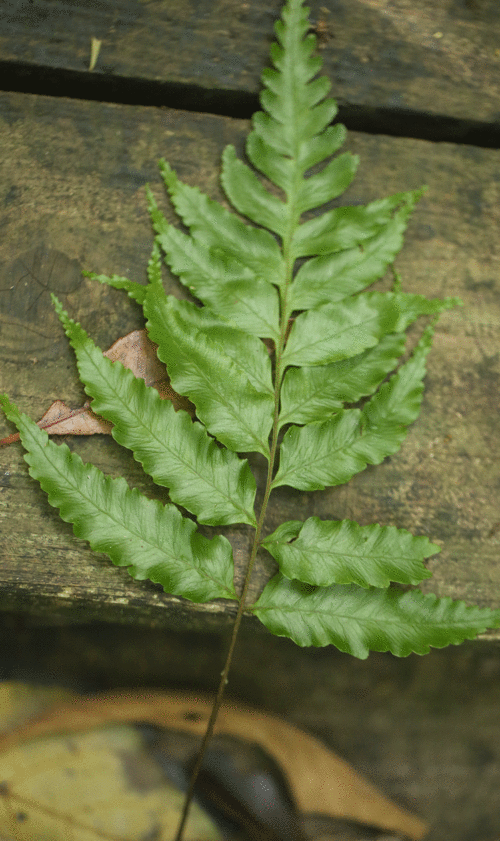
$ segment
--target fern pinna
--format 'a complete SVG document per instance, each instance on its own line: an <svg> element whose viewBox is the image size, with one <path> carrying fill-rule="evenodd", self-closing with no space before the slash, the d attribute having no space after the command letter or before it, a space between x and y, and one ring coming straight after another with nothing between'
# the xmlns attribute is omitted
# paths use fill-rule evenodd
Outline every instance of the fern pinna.
<svg viewBox="0 0 500 841"><path fill-rule="evenodd" d="M273 489L285 485L308 492L345 483L355 474L397 452L420 409L427 356L437 314L460 303L456 298L432 299L399 291L364 291L383 276L402 246L404 229L422 190L398 193L362 206L334 207L315 214L308 213L340 196L353 180L359 160L348 152L336 155L345 138L345 127L332 123L337 111L327 78L317 75L321 65L302 0L287 0L271 51L273 68L263 71L262 111L255 114L245 148L251 167L228 145L222 157L222 186L236 214L180 180L165 160L159 166L173 205L189 234L169 225L148 190L150 212L156 236L145 285L116 276L96 279L123 289L143 307L148 331L176 391L195 404L197 421L174 407L117 362L111 363L54 299L56 308L76 354L79 372L95 412L112 423L114 440L130 449L156 483L169 489L170 505L147 499L121 479L108 478L62 445L56 445L4 396L3 409L20 431L30 472L77 534L136 577L160 583L170 593L199 602L220 598L239 601L236 630L244 612L255 615L272 633L289 637L302 647L331 645L363 659L371 649L401 656L458 643L500 623L500 613L391 585L416 585L430 575L424 563L439 547L402 529L318 519L284 522L271 534L266 533L266 515ZM232 546L223 533L207 539L176 506L186 508L201 524L220 527L244 523L255 532L242 594L234 592ZM247 586L258 549L268 550L279 568L255 603L247 603ZM165 294L161 278L161 256L202 306ZM247 460L238 454L257 452L267 460L267 477L259 509L255 512L256 481ZM405 330L422 315L433 317L408 361L399 364L405 348ZM343 408L363 400L362 408Z"/></svg>

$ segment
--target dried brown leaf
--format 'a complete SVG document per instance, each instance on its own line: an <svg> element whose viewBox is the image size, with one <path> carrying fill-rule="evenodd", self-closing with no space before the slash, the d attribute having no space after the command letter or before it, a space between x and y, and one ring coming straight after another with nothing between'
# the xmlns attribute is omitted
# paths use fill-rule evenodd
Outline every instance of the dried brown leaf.
<svg viewBox="0 0 500 841"><path fill-rule="evenodd" d="M194 416L194 406L188 399L183 397L172 389L165 367L159 360L156 352L157 346L150 341L145 330L136 330L117 340L103 355L112 361L119 361L137 377L143 379L147 385L156 388L162 399L170 399L176 410L182 409ZM40 428L44 429L51 435L70 435L87 436L95 434L110 434L112 425L92 412L88 401L81 407L73 410L62 401L56 399L37 423ZM15 433L0 440L0 446L5 446L19 440L19 433Z"/></svg>
<svg viewBox="0 0 500 841"><path fill-rule="evenodd" d="M176 410L182 409L194 416L194 406L188 399L180 395L171 387L169 378L164 365L157 357L157 346L148 337L145 329L134 331L119 339L103 354L112 361L120 361L126 368L130 369L135 376L144 380L146 385L156 388L162 398L171 400Z"/></svg>

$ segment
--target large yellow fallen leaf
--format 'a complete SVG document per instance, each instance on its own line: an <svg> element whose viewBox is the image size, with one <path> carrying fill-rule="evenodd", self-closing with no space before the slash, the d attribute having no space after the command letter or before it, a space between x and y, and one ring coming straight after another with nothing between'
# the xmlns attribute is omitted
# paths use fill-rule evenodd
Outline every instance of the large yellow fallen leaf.
<svg viewBox="0 0 500 841"><path fill-rule="evenodd" d="M21 740L0 753L0 835L20 841L134 841L172 841L178 824L184 796L166 780L163 771L148 751L137 728L126 724L109 724L73 732L48 733L37 738ZM35 690L18 684L0 684L0 721L2 730L6 729L6 720L12 722L32 715L34 710L50 699L50 690ZM195 805L191 811L185 841L220 841L221 837L211 820Z"/></svg>
<svg viewBox="0 0 500 841"><path fill-rule="evenodd" d="M327 748L318 740L280 718L226 701L221 708L215 732L242 737L258 744L280 764L300 811L356 821L402 834L416 841L423 838L428 829L425 823L387 798L349 765ZM0 737L0 751L26 740L51 733L75 732L111 722L145 721L180 731L203 735L213 701L206 696L193 693L164 693L147 690L143 692L121 692L89 698L75 697L70 701L55 705L41 716Z"/></svg>

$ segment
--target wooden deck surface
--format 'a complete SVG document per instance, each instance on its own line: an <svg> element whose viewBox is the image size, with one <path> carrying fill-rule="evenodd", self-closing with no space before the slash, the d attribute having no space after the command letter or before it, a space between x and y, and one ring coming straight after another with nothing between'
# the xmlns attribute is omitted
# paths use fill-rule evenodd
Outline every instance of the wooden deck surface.
<svg viewBox="0 0 500 841"><path fill-rule="evenodd" d="M89 67L92 37L103 41L93 74L103 80L125 78L199 89L200 110L204 110L203 93L210 98L214 91L236 92L242 95L259 92L261 69L267 64L274 22L279 15L282 0L192 0L180 3L169 0L115 0L111 3L62 0L27 3L22 0L11 0L0 31L0 59L25 65L25 71L60 70L85 74ZM309 0L310 17L318 29L326 74L332 79L339 102L366 109L413 110L446 118L499 125L500 13L496 0L377 0Z"/></svg>
<svg viewBox="0 0 500 841"><path fill-rule="evenodd" d="M494 608L500 604L500 431L499 412L500 350L499 150L474 146L351 132L347 146L362 156L358 177L341 202L364 202L425 183L429 187L410 224L406 245L397 262L405 290L430 295L460 295L465 306L441 316L430 360L423 411L399 454L357 476L348 486L313 495L280 488L269 516L269 529L284 519L315 515L395 525L430 537L444 548L430 563L434 574L424 589ZM218 177L220 154L229 141L241 150L249 123L228 116L7 92L0 95L0 174L3 236L0 245L0 388L37 419L56 397L78 406L84 401L69 347L49 302L53 290L103 348L142 323L140 312L124 295L81 278L82 268L143 279L152 240L143 190L148 181L173 221L160 185L155 161L163 155L186 181L221 199ZM139 78L254 95L267 55L279 2L194 1L186 4L160 2L103 4L99 13L92 4L47 3L43 5L14 3L0 41L3 63L87 72L91 36L104 39L95 72L127 79ZM351 107L409 109L459 121L475 120L485 127L499 123L500 22L496 2L419 2L368 0L333 2L311 3L313 16L327 23L322 53L337 96ZM81 622L96 619L188 629L224 627L233 611L226 605L193 606L170 596L148 582L136 582L73 536L27 473L19 444L0 451L0 609L25 612L49 621ZM107 436L67 441L83 458L149 492L154 490L133 460ZM244 561L251 536L245 527L229 530L238 565ZM264 558L254 582L257 590L269 572ZM168 278L169 289L183 294L175 279ZM0 436L12 430L0 419Z"/></svg>

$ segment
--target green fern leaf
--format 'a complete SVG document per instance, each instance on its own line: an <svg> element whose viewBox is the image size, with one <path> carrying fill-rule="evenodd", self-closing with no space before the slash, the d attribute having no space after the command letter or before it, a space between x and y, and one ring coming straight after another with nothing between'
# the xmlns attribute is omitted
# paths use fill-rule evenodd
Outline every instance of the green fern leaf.
<svg viewBox="0 0 500 841"><path fill-rule="evenodd" d="M84 271L82 274L90 279L94 280L117 289L122 289L126 291L131 298L143 306L148 289L147 286L117 275L109 276ZM151 257L148 263L147 271L150 282L157 282L161 283L161 251L158 243L155 241Z"/></svg>
<svg viewBox="0 0 500 841"><path fill-rule="evenodd" d="M287 424L305 424L330 418L335 410L342 408L344 403L356 403L363 397L370 395L377 389L388 374L393 371L404 351L406 336L401 333L384 336L377 345L361 354L326 365L310 367L290 367L284 376L281 394L281 407L279 419L280 428Z"/></svg>
<svg viewBox="0 0 500 841"><path fill-rule="evenodd" d="M406 194L399 193L385 199L375 201L365 206L352 206L335 208L305 222L296 228L292 243L292 253L294 258L322 255L327 255L357 246L362 246L364 242L377 234L390 220L393 213L405 199Z"/></svg>
<svg viewBox="0 0 500 841"><path fill-rule="evenodd" d="M265 113L254 114L254 131L277 152L294 159L302 174L309 168L337 150L340 132L334 131L317 143L317 136L326 129L337 114L337 106L333 99L325 98L331 85L326 78L313 79L321 67L321 58L312 55L315 48L315 37L310 35L305 36L309 26L306 9L300 3L292 2L283 7L282 20L275 23L275 31L279 41L271 46L271 57L276 70L266 69L262 74L262 80L266 88L260 96Z"/></svg>
<svg viewBox="0 0 500 841"><path fill-rule="evenodd" d="M348 188L354 178L359 162L359 157L348 152L340 155L326 164L320 172L310 176L302 182L297 198L297 209L301 214L326 203L338 197Z"/></svg>
<svg viewBox="0 0 500 841"><path fill-rule="evenodd" d="M366 457L356 453L354 446L361 434L361 412L357 409L340 411L324 423L310 423L303 427L291 426L287 431L281 444L279 468L272 484L273 488L286 485L305 491L322 490L326 487L343 484L367 466Z"/></svg>
<svg viewBox="0 0 500 841"><path fill-rule="evenodd" d="M147 291L147 286L117 275L109 276L92 272L83 272L82 274L92 280L97 281L105 285L113 286L113 288L125 290L131 298L141 305L142 305L145 299Z"/></svg>
<svg viewBox="0 0 500 841"><path fill-rule="evenodd" d="M403 245L403 236L410 215L417 201L423 193L422 189L403 194L402 204L393 214L387 223L382 226L376 235L365 240L362 245L331 254L314 257L304 262L297 272L291 290L291 307L296 310L304 310L341 300L349 295L356 294L383 276L389 264L393 262Z"/></svg>
<svg viewBox="0 0 500 841"><path fill-rule="evenodd" d="M161 249L157 239L155 239L150 259L148 262L147 271L148 280L150 284L154 284L161 287L162 285L162 272Z"/></svg>
<svg viewBox="0 0 500 841"><path fill-rule="evenodd" d="M252 221L265 227L284 238L287 230L287 206L279 199L268 192L251 168L238 159L233 146L229 146L223 151L221 181L226 194L235 208L243 215L247 217Z"/></svg>
<svg viewBox="0 0 500 841"><path fill-rule="evenodd" d="M261 342L259 347L250 341L255 338L225 325L210 325L210 317L204 322L205 314L189 303L167 296L155 287L151 287L144 306L149 336L159 347L158 356L167 366L173 387L180 394L188 397L195 404L198 416L214 436L230 449L240 452L257 451L268 457L269 451L268 437L271 429L274 404L272 386L264 391L257 391L256 384L266 381L270 368L270 361ZM257 369L256 375L247 367L252 360ZM222 345L219 338L223 332L226 341ZM239 349L249 350L249 356Z"/></svg>
<svg viewBox="0 0 500 841"><path fill-rule="evenodd" d="M223 321L214 313L205 307L198 307L190 302L180 301L172 296L165 295L161 286L150 287L145 308L155 314L159 309L164 315L163 321L158 320L159 324L167 324L175 331L174 321L176 320L187 333L199 333L206 337L213 346L221 348L221 354L227 355L237 368L239 372L257 392L271 396L274 394L271 361L263 343L254 336L232 327ZM175 371L177 360L183 356L180 348L175 359L171 361L172 376L176 376ZM153 329L157 326L153 315L151 323ZM150 307L151 300L155 303L155 307Z"/></svg>
<svg viewBox="0 0 500 841"><path fill-rule="evenodd" d="M283 260L277 243L273 236L267 231L246 225L233 214L195 188L180 182L172 168L164 161L160 161L160 167L163 178L177 213L191 233L193 239L209 248L215 248L226 253L244 266L248 266L270 282L277 283L284 271Z"/></svg>
<svg viewBox="0 0 500 841"><path fill-rule="evenodd" d="M362 454L370 464L378 464L389 455L398 451L406 436L408 426L416 420L420 411L423 393L423 381L426 370L426 359L431 347L434 330L431 324L424 332L411 357L379 390L364 406L361 418L361 435L354 447L357 454Z"/></svg>
<svg viewBox="0 0 500 841"><path fill-rule="evenodd" d="M323 521L316 517L311 517L303 523L292 521L285 523L263 541L265 547L279 564L280 570L286 577L313 585L324 586L353 583L363 587L387 588L391 582L406 584L416 584L432 576L421 561L440 551L439 547L429 542L426 537L415 537L405 530L392 527L381 527L377 524L362 527L353 521Z"/></svg>
<svg viewBox="0 0 500 841"><path fill-rule="evenodd" d="M384 293L372 292L345 299L335 304L328 304L308 311L298 316L293 324L283 357L283 365L320 365L353 356L377 344L384 334L402 331L419 316L434 314L458 304L456 298L430 300L422 296L399 293Z"/></svg>
<svg viewBox="0 0 500 841"><path fill-rule="evenodd" d="M90 464L86 464L64 444L56 445L48 439L47 433L16 408L5 395L0 395L0 402L7 417L15 423L20 433L31 475L48 495L49 503L59 510L62 520L72 523L75 535L88 541L94 550L106 553L115 565L127 567L130 574L137 579L148 579L163 586L167 592L184 596L196 602L204 602L215 598L234 599L232 549L226 538L220 535L210 540L198 533L194 522L183 517L174 505L165 505L141 495L136 489L130 489L124 479L112 479Z"/></svg>
<svg viewBox="0 0 500 841"><path fill-rule="evenodd" d="M316 490L345 483L369 464L379 464L383 459L397 451L406 437L408 425L414 421L419 413L423 390L423 379L425 375L425 361L432 342L433 329L431 325L424 333L412 356L387 383L368 402L362 412L358 409L343 410L324 422L313 422L301 427L291 426L286 433L281 446L279 469L272 486L288 485L303 490Z"/></svg>
<svg viewBox="0 0 500 841"><path fill-rule="evenodd" d="M185 411L176 412L171 402L162 400L155 389L146 387L143 380L136 377L119 362L110 362L94 344L81 327L69 318L53 295L57 311L76 354L78 370L87 394L93 398L91 410L114 424L112 435L118 443L132 450L134 456L157 484L167 487L172 500L194 514L200 523L212 525L227 525L233 523L245 523L257 525L253 508L256 489L255 480L248 464L226 449L219 449L201 424L192 421Z"/></svg>
<svg viewBox="0 0 500 841"><path fill-rule="evenodd" d="M295 169L294 162L283 150L281 139L281 125L277 124L264 112L258 112L253 115L252 121L254 128L247 137L246 150L248 157L252 164L273 183L289 195L294 183ZM302 172L318 163L335 154L345 141L347 133L345 127L341 123L334 126L328 126L321 135L311 138L303 150L301 158ZM304 161L304 153L307 157Z"/></svg>
<svg viewBox="0 0 500 841"><path fill-rule="evenodd" d="M390 652L401 658L413 653L427 654L431 647L438 648L459 644L478 635L488 628L500 626L500 612L468 605L448 598L439 599L432 594L426 595L419 591L402 592L396 589L363 589L352 585L310 589L309 585L276 575L267 585L252 611L273 634L289 637L299 646L324 646L332 644L342 651L365 660L370 651Z"/></svg>
<svg viewBox="0 0 500 841"><path fill-rule="evenodd" d="M243 265L222 249L208 248L169 224L158 208L150 190L148 196L151 219L169 268L194 295L223 319L237 328L261 337L267 337L275 340L279 339L279 300L277 290L248 266ZM222 276L225 282L220 282Z"/></svg>

